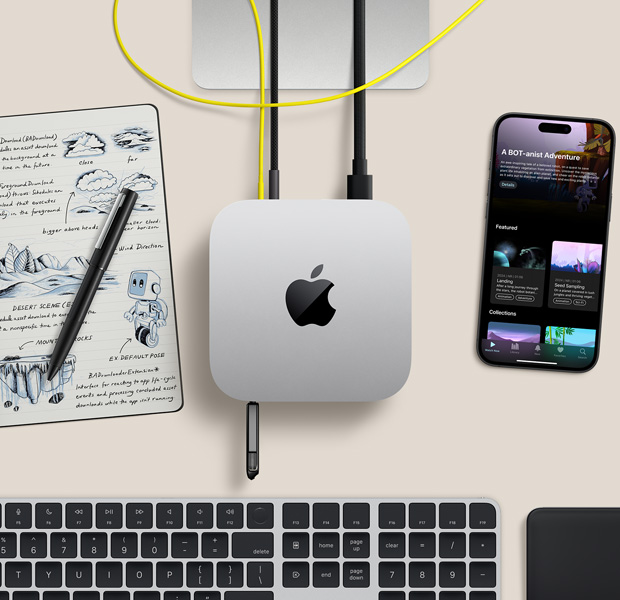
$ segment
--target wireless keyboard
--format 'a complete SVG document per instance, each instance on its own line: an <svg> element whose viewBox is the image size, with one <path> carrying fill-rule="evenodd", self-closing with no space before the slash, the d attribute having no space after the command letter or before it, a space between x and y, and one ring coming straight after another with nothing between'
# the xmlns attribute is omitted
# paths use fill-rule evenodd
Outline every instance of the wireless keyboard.
<svg viewBox="0 0 620 600"><path fill-rule="evenodd" d="M500 543L499 506L489 499L224 499L98 500L0 499L0 600L495 600L499 599L499 567Z"/></svg>

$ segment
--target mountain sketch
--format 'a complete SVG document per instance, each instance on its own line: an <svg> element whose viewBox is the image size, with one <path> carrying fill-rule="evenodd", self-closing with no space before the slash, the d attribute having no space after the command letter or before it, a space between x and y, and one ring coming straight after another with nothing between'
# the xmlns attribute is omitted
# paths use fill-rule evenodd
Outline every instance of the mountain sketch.
<svg viewBox="0 0 620 600"><path fill-rule="evenodd" d="M0 259L0 299L7 298L24 298L48 295L74 295L78 289L90 262L83 256L70 258L63 263L56 257L48 253L36 257L28 247L21 250L11 242L4 257ZM106 273L103 278L99 289L108 289L114 286L118 285L115 277Z"/></svg>

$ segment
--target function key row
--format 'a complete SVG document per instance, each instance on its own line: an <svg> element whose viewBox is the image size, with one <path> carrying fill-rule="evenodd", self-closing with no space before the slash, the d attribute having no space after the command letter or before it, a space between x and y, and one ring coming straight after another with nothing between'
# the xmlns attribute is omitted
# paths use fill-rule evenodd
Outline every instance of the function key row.
<svg viewBox="0 0 620 600"><path fill-rule="evenodd" d="M496 511L494 506L488 503L473 503L469 505L469 520L467 516L467 506L463 503L439 503L439 529L465 529L468 525L472 529L494 529L496 525ZM433 529L437 527L436 507L435 503L410 503L408 513L409 529ZM379 528L384 529L405 529L407 513L405 503L382 503L379 507Z"/></svg>
<svg viewBox="0 0 620 600"><path fill-rule="evenodd" d="M215 506L211 503L128 503L124 505L118 502L82 503L68 503L64 506L60 503L50 502L30 503L8 502L0 513L0 525L7 529L51 529L132 529L211 529L215 527L225 530L243 529L272 529L274 525L274 504L268 503L220 503ZM380 529L430 529L442 529L487 529L496 529L496 508L487 502L471 503L468 510L466 503L444 503L418 502L409 504L388 502L379 504L378 524ZM282 512L282 526L286 529L309 529L312 521L312 528L322 530L339 529L366 530L371 526L371 506L367 503L319 503L283 503Z"/></svg>
<svg viewBox="0 0 620 600"><path fill-rule="evenodd" d="M274 524L274 506L269 503L249 503L246 510L242 503L219 503L214 510L213 503L189 503L185 505L181 503L128 503L124 506L120 503L113 502L87 503L68 503L64 506L60 503L51 502L33 503L5 503L3 514L4 519L0 519L0 526L7 530L33 529L32 528L53 530L62 528L82 530L95 528L100 529L135 529L140 530L155 529L212 529L215 525L220 529L241 529L245 525L250 529L272 529Z"/></svg>
<svg viewBox="0 0 620 600"><path fill-rule="evenodd" d="M408 504L395 502L379 504L378 524L380 529L395 529L402 530L407 528L407 522L410 529L435 529L437 525L437 511L439 515L439 529L465 529L468 525L472 529L495 529L497 524L496 508L491 504L483 502L470 504L468 512L466 503L443 503L437 504L429 502L420 502ZM316 503L311 507L306 503L285 503L283 507L283 528L288 529L309 529L311 514L313 529L339 529L341 525L340 505L336 503ZM342 507L342 528L347 529L370 529L370 505L366 503L345 503Z"/></svg>
<svg viewBox="0 0 620 600"><path fill-rule="evenodd" d="M443 591L438 594L432 591L410 592L408 596L405 592L390 591L388 592L380 592L378 600L469 600L496 600L496 593L491 591L473 591L468 594L463 591Z"/></svg>
<svg viewBox="0 0 620 600"><path fill-rule="evenodd" d="M71 596L75 600L131 600L133 595L133 600L193 600L216 600L222 600L222 593L218 591L187 592L173 591L160 592L155 590L130 593L130 592L115 591L111 592L85 591L72 593L57 591L40 593L36 591L13 592L13 600L71 600ZM496 592L472 592L468 595L464 592L453 591L449 592L441 592L437 595L433 592L412 592L408 595L404 592L389 591L379 593L378 600L468 600L496 600ZM225 592L225 600L274 600L274 593L270 591L244 591L232 592ZM0 600L9 600L9 592L0 592Z"/></svg>
<svg viewBox="0 0 620 600"><path fill-rule="evenodd" d="M227 592L225 597L220 591L204 591L194 592L172 591L160 592L155 590L131 592L119 591L79 591L71 593L67 591L20 591L12 593L12 600L132 600L180 600L216 600L263 600L274 600L274 592ZM10 600L10 592L0 591L0 600Z"/></svg>

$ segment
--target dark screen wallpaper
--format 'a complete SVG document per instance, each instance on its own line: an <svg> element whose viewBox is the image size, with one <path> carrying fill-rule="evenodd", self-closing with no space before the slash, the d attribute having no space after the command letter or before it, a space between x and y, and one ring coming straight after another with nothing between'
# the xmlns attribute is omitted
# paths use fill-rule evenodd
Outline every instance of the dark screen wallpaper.
<svg viewBox="0 0 620 600"><path fill-rule="evenodd" d="M613 131L604 122L554 119L523 115L509 115L498 122L494 140L478 345L482 359L493 364L586 371L596 360L600 335L600 310L609 218L614 142ZM508 331L511 325L542 332L539 340L515 341L497 335L498 328Z"/></svg>

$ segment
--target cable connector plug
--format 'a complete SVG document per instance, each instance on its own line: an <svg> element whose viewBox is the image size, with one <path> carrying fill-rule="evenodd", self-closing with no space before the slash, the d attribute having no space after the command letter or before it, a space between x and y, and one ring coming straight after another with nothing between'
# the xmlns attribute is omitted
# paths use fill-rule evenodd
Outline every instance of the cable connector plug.
<svg viewBox="0 0 620 600"><path fill-rule="evenodd" d="M360 162L355 159L353 161L353 174L347 176L347 199L352 200L373 200L373 176L367 173L366 162L365 158L362 165L358 164Z"/></svg>
<svg viewBox="0 0 620 600"><path fill-rule="evenodd" d="M271 169L269 172L269 199L280 199L280 171L277 169Z"/></svg>

